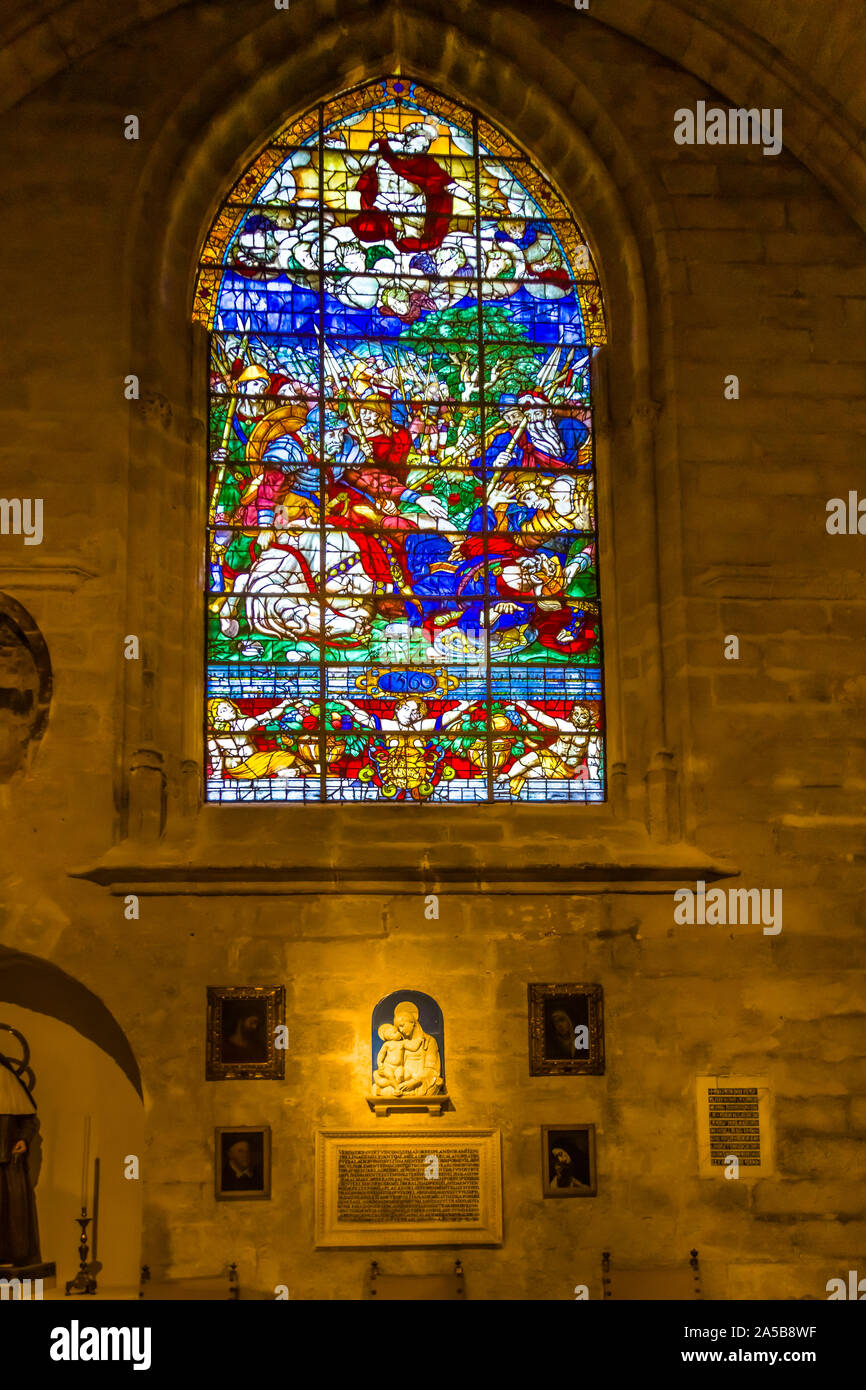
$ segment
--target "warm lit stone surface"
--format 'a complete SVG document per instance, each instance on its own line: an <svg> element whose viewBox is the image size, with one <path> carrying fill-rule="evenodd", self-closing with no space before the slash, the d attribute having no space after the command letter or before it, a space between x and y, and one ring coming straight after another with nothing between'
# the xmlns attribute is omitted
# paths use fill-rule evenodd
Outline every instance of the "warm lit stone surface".
<svg viewBox="0 0 866 1390"><path fill-rule="evenodd" d="M571 1298L578 1282L600 1297L601 1250L626 1264L700 1254L708 1298L818 1298L865 1248L862 1189L866 1155L863 877L865 537L826 535L825 502L861 485L866 427L866 236L853 219L861 171L845 140L863 116L860 6L750 5L594 4L591 19L564 5L329 3L274 14L261 4L35 6L31 25L5 23L0 70L15 77L0 129L6 310L14 329L0 435L0 493L44 498L44 544L0 535L0 588L25 608L47 643L55 683L48 725L36 755L0 789L4 842L2 944L53 961L100 997L125 1031L140 1066L146 1096L143 1257L157 1276L210 1274L235 1259L246 1294L287 1283L293 1298L360 1298L370 1252L313 1251L314 1131L389 1126L368 1112L370 1010L381 996L403 986L432 993L445 1013L450 1124L503 1131L504 1246L464 1252L468 1298ZM348 809L296 816L196 813L200 723L199 511L203 492L203 352L186 327L197 244L231 178L278 120L333 90L399 63L504 123L572 199L598 254L611 330L600 424L600 509L614 681L624 707L614 757L627 765L622 818L576 808L474 820L397 808L370 821ZM697 1177L695 1076L728 1072L769 1077L776 1135L777 1172L755 1184ZM285 1082L204 1082L205 986L285 982L290 1039ZM528 1077L527 981L598 981L605 987L606 1075L581 1078ZM697 101L776 106L781 81L809 71L802 102L784 110L786 151L674 145L673 111ZM784 891L783 931L674 924L672 889L706 879ZM271 1124L274 1168L271 1203L214 1203L213 1126ZM542 1201L539 1126L560 1122L597 1125L599 1197L577 1203ZM387 1272L441 1270L442 1251L388 1252ZM257 894L254 868L222 892L214 868L269 864L277 885ZM330 881L287 895L300 861ZM369 864L398 866L402 881L364 883ZM122 892L141 887L140 919L125 920ZM124 634L141 636L142 661L122 661ZM424 901L448 876L436 920L425 918ZM163 894L166 865L196 886ZM124 401L123 377L140 374L142 401ZM141 140L122 140L125 114L140 115ZM51 1070L49 1053L33 1029L36 1070ZM740 635L740 661L723 659L725 635ZM435 1133L434 1120L400 1116L399 1125ZM726 374L740 376L740 400L723 399ZM8 685L37 689L26 662ZM522 878L511 892L498 870L518 867ZM783 57L762 69L766 39ZM718 31L687 15L714 11ZM607 867L581 886L581 865Z"/></svg>

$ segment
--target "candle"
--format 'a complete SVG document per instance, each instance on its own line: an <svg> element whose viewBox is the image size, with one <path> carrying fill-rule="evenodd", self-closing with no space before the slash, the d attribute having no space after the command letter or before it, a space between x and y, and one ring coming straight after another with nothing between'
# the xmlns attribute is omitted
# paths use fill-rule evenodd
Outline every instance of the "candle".
<svg viewBox="0 0 866 1390"><path fill-rule="evenodd" d="M93 1167L93 1183L92 1212L93 1218L91 1230L91 1261L96 1261L97 1253L99 1218L100 1158L95 1157Z"/></svg>
<svg viewBox="0 0 866 1390"><path fill-rule="evenodd" d="M81 1182L81 1208L82 1216L86 1215L90 1142L91 1124L91 1115L86 1115L84 1121L84 1139Z"/></svg>

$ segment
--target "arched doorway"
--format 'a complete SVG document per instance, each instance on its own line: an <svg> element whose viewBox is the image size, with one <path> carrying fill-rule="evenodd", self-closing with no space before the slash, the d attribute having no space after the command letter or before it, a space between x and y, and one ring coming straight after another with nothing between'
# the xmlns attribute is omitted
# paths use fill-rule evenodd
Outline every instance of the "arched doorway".
<svg viewBox="0 0 866 1390"><path fill-rule="evenodd" d="M142 1159L144 1151L144 1111L138 1066L124 1032L98 996L49 961L0 947L0 1021L26 1038L35 1081L32 1092L41 1128L33 1152L42 1259L57 1264L57 1289L78 1272L76 1221L83 1201L94 1218L90 1258L100 1262L99 1285L133 1297L141 1265L142 1181L128 1178L130 1156ZM16 1045L11 1033L0 1031L0 1052Z"/></svg>

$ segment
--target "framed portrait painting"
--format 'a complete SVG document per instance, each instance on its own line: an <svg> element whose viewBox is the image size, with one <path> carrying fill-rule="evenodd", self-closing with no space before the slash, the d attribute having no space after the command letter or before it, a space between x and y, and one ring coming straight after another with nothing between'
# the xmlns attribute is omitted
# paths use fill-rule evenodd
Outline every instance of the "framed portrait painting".
<svg viewBox="0 0 866 1390"><path fill-rule="evenodd" d="M271 1132L268 1126L239 1126L219 1127L215 1129L215 1195L217 1200L269 1200L271 1195Z"/></svg>
<svg viewBox="0 0 866 1390"><path fill-rule="evenodd" d="M565 1126L542 1126L542 1188L544 1198L575 1197L591 1197L597 1195L597 1183L595 1137L595 1126L591 1124Z"/></svg>
<svg viewBox="0 0 866 1390"><path fill-rule="evenodd" d="M206 1080L236 1079L285 1079L285 1046L278 1046L278 1027L285 1028L285 989L282 985L258 987L207 987Z"/></svg>
<svg viewBox="0 0 866 1390"><path fill-rule="evenodd" d="M603 994L601 985L581 983L532 984L528 985L530 1075L598 1075L604 1072Z"/></svg>

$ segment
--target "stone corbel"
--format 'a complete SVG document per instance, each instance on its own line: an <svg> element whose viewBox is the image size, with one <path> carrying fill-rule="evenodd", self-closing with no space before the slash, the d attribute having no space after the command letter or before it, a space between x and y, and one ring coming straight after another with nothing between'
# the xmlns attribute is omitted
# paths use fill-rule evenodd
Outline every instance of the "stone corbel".
<svg viewBox="0 0 866 1390"><path fill-rule="evenodd" d="M162 835L165 825L166 803L166 782L162 754L154 748L140 748L132 754L129 766L129 805L128 832L131 839L147 842L157 841Z"/></svg>
<svg viewBox="0 0 866 1390"><path fill-rule="evenodd" d="M655 429L662 412L662 402L651 399L636 405L632 411L631 418L632 422L636 421L651 431Z"/></svg>
<svg viewBox="0 0 866 1390"><path fill-rule="evenodd" d="M171 428L173 416L171 403L167 397L156 391L145 391L141 397L141 411L145 422L149 425L154 425L167 432Z"/></svg>
<svg viewBox="0 0 866 1390"><path fill-rule="evenodd" d="M184 760L180 766L180 814L184 821L188 821L195 817L201 808L202 800L201 773L200 766L195 760Z"/></svg>
<svg viewBox="0 0 866 1390"><path fill-rule="evenodd" d="M608 789L608 795L614 819L618 821L626 821L629 815L627 771L625 762L616 762L611 765Z"/></svg>
<svg viewBox="0 0 866 1390"><path fill-rule="evenodd" d="M662 844L678 842L680 835L679 789L674 754L667 750L659 750L655 755L651 766L646 775L647 796L648 830L651 838Z"/></svg>

